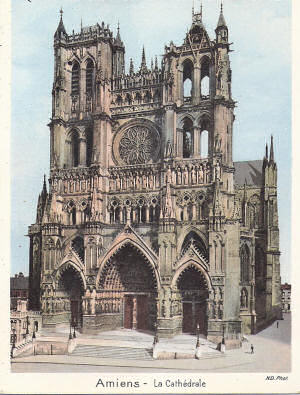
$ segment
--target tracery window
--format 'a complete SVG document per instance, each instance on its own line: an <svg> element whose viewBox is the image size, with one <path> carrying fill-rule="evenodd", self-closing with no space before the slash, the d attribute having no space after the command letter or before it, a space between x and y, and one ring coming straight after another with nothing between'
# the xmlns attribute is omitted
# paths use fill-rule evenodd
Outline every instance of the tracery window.
<svg viewBox="0 0 300 395"><path fill-rule="evenodd" d="M250 266L250 253L249 248L248 246L244 244L241 249L240 252L240 262L241 282L243 283L247 283L249 282Z"/></svg>
<svg viewBox="0 0 300 395"><path fill-rule="evenodd" d="M146 163L153 159L157 150L158 144L158 139L157 134L153 131L144 126L135 126L127 129L123 135L120 140L119 147L119 153L122 160L127 164L133 164Z"/></svg>
<svg viewBox="0 0 300 395"><path fill-rule="evenodd" d="M94 67L93 63L91 59L88 59L86 66L86 94L91 96L92 95L93 81L93 75Z"/></svg>
<svg viewBox="0 0 300 395"><path fill-rule="evenodd" d="M72 69L71 86L71 91L72 95L79 95L79 82L80 68L78 62L74 62Z"/></svg>

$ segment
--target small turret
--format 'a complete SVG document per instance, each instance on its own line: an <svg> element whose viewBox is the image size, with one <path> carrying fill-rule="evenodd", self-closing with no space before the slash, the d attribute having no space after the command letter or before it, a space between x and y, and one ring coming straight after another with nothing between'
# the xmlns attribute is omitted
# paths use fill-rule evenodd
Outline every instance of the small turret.
<svg viewBox="0 0 300 395"><path fill-rule="evenodd" d="M65 29L63 21L63 11L61 8L60 13L61 15L59 24L57 29L54 35L54 39L56 40L67 39L68 36Z"/></svg>
<svg viewBox="0 0 300 395"><path fill-rule="evenodd" d="M216 39L218 44L228 44L228 30L223 13L223 3L221 3L221 8L218 22L217 27L215 30L216 34Z"/></svg>
<svg viewBox="0 0 300 395"><path fill-rule="evenodd" d="M119 47L124 48L124 44L121 39L120 32L120 25L118 21L117 33L114 44Z"/></svg>
<svg viewBox="0 0 300 395"><path fill-rule="evenodd" d="M125 62L124 57L125 51L125 47L121 39L120 32L120 26L118 21L117 33L116 37L114 40L114 53L113 57L114 61L114 75L117 76L124 74L125 70Z"/></svg>

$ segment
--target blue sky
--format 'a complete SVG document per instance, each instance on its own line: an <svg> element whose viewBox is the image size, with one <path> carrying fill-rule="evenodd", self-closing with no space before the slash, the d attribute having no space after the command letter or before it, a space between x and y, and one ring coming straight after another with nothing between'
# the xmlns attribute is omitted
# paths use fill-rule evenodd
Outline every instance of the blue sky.
<svg viewBox="0 0 300 395"><path fill-rule="evenodd" d="M165 44L173 40L175 44L181 44L191 21L192 0L50 0L12 1L12 128L11 137L12 201L11 272L28 272L29 238L25 237L28 225L35 221L37 199L42 186L43 173L49 174L49 130L47 126L51 115L51 93L53 78L53 36L59 21L59 10L62 5L64 12L64 23L68 33L79 31L82 17L84 26L104 21L115 32L119 19L121 36L126 46L126 62L132 57L136 68L140 63L142 48L144 44L148 66L152 57L163 54ZM229 30L229 40L233 43L231 57L233 98L237 101L236 118L234 125L234 161L263 159L265 144L273 133L275 146L275 156L278 166L279 208L281 248L281 267L282 281L290 281L291 155L291 0L224 0L224 14ZM203 0L203 21L212 40L219 13L220 0ZM195 8L199 7L199 2L195 0Z"/></svg>

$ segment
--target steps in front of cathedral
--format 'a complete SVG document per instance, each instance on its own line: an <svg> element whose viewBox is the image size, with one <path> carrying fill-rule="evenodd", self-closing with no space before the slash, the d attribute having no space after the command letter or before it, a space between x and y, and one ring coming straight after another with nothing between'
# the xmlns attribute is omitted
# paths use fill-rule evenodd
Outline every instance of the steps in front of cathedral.
<svg viewBox="0 0 300 395"><path fill-rule="evenodd" d="M153 360L152 353L152 349L141 348L123 347L101 346L94 345L90 345L78 344L71 355L76 356L90 357L99 358L103 358L131 360Z"/></svg>

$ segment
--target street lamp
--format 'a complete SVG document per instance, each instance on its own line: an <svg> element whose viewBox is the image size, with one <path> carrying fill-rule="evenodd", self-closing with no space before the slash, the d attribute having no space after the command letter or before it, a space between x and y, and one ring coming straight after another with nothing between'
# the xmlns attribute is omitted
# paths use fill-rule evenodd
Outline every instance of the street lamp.
<svg viewBox="0 0 300 395"><path fill-rule="evenodd" d="M222 344L225 344L225 334L224 336L225 330L225 324L223 324L222 327L223 331L222 340Z"/></svg>
<svg viewBox="0 0 300 395"><path fill-rule="evenodd" d="M71 319L70 321L70 327L69 340L73 339L72 338L72 334L71 330L72 328L71 323Z"/></svg>
<svg viewBox="0 0 300 395"><path fill-rule="evenodd" d="M29 324L30 326L29 322L29 318L30 317L26 316L26 335L30 334L29 333Z"/></svg>
<svg viewBox="0 0 300 395"><path fill-rule="evenodd" d="M196 348L200 347L200 337L199 339L200 334L200 330L199 323L197 325L196 331L197 335L197 339Z"/></svg>
<svg viewBox="0 0 300 395"><path fill-rule="evenodd" d="M155 334L154 337L153 346L155 346L158 342L158 340L157 329L158 325L156 321L154 324L154 330Z"/></svg>
<svg viewBox="0 0 300 395"><path fill-rule="evenodd" d="M11 354L11 358L13 358L13 351L15 347L16 339L16 329L14 328L12 328L12 333L13 331L12 338L12 343Z"/></svg>

